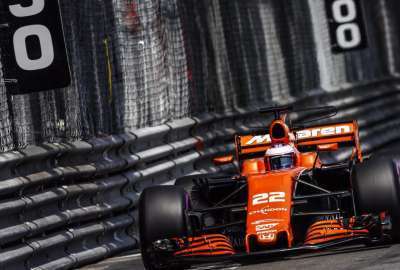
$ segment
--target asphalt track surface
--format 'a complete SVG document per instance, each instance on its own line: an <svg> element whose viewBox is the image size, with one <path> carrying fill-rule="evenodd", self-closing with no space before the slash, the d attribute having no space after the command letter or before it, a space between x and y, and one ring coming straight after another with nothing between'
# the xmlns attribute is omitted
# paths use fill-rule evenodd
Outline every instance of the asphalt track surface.
<svg viewBox="0 0 400 270"><path fill-rule="evenodd" d="M299 256L287 257L271 260L265 259L265 261L257 261L247 265L232 264L227 262L219 264L203 265L190 268L193 270L223 270L284 270L288 269L323 270L351 270L355 269L370 270L377 270L386 269L395 270L400 269L400 244L397 245L377 247L352 246L343 247L322 252L304 254ZM84 267L83 270L144 270L141 260L140 254L132 253L110 259L95 265Z"/></svg>

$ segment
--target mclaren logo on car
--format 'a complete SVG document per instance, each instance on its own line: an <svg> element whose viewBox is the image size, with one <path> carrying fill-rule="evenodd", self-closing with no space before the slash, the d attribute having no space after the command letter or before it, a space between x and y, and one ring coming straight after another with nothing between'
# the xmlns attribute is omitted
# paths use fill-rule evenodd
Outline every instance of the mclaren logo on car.
<svg viewBox="0 0 400 270"><path fill-rule="evenodd" d="M318 128L306 129L295 132L297 139L305 139L322 137L329 136L341 135L348 134L353 132L352 127L353 129L352 125L340 125L336 126L330 126Z"/></svg>
<svg viewBox="0 0 400 270"><path fill-rule="evenodd" d="M245 144L247 145L260 144L267 143L271 143L271 139L270 135L258 135L260 136L255 136L250 140Z"/></svg>

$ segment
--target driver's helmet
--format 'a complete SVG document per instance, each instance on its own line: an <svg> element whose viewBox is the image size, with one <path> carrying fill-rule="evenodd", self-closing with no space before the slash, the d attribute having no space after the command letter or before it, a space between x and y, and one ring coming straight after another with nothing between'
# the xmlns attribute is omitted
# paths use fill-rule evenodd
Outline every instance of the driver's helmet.
<svg viewBox="0 0 400 270"><path fill-rule="evenodd" d="M295 151L293 147L289 145L286 145L278 144L267 150L265 154L265 159L266 161L269 165L270 170L278 170L291 168L294 166L295 158Z"/></svg>

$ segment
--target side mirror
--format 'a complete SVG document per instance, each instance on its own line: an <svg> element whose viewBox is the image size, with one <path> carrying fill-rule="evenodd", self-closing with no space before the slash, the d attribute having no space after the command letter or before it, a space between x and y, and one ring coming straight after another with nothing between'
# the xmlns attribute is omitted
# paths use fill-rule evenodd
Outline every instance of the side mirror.
<svg viewBox="0 0 400 270"><path fill-rule="evenodd" d="M329 143L331 144L327 144L317 145L317 150L320 152L324 152L337 151L339 147L338 144L339 143Z"/></svg>
<svg viewBox="0 0 400 270"><path fill-rule="evenodd" d="M233 163L234 159L235 158L231 155L227 156L217 157L213 158L213 163L217 166Z"/></svg>

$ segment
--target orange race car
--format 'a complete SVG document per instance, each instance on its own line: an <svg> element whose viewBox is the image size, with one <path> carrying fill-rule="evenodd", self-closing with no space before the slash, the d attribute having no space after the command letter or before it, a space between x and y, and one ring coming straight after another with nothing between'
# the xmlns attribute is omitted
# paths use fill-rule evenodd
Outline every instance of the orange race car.
<svg viewBox="0 0 400 270"><path fill-rule="evenodd" d="M294 127L286 122L287 115L293 110L289 107L276 107L261 110L262 113L274 113L274 119L264 133L236 136L236 160L239 168L236 174L211 174L186 176L177 180L174 186L157 186L144 189L139 202L139 225L142 256L146 269L184 269L196 263L225 260L239 260L255 257L268 257L317 250L350 243L381 244L396 239L400 231L399 164L394 156L381 156L363 161L359 142L357 121L353 121L305 127ZM347 161L324 164L321 157L328 152L336 151L340 148L347 148L351 150ZM234 162L233 156L214 158L216 165ZM324 110L324 108L313 108L302 112Z"/></svg>

